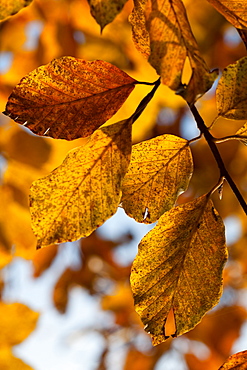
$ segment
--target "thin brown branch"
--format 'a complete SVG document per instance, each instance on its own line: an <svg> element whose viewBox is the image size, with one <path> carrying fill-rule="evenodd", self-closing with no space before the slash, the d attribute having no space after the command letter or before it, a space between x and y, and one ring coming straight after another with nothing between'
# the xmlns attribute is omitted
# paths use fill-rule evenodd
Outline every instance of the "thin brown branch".
<svg viewBox="0 0 247 370"><path fill-rule="evenodd" d="M243 197L240 192L235 183L228 172L225 166L221 156L219 152L215 142L215 138L212 136L199 113L195 105L189 105L190 109L194 117L197 124L198 128L205 138L217 163L220 173L220 177L224 177L227 181L239 202L246 215L247 215L247 205Z"/></svg>

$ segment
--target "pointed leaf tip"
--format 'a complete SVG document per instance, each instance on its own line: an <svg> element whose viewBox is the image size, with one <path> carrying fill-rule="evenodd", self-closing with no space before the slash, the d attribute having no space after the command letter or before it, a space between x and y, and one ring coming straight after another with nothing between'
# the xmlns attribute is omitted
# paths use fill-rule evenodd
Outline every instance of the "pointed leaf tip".
<svg viewBox="0 0 247 370"><path fill-rule="evenodd" d="M119 13L120 13L124 6L127 1L128 0L87 0L90 7L90 10L91 14L98 24L100 25L101 29L101 33L102 33L105 26L112 22Z"/></svg>
<svg viewBox="0 0 247 370"><path fill-rule="evenodd" d="M130 18L132 26L133 39L137 49L145 56L161 78L162 83L166 85L176 92L180 90L183 85L182 79L185 62L187 57L191 70L191 76L188 85L181 95L189 104L193 103L207 91L210 89L217 75L215 72L210 73L205 62L201 56L199 50L197 43L194 37L188 20L186 10L181 0L158 0L152 3L145 0L134 0L134 8Z"/></svg>

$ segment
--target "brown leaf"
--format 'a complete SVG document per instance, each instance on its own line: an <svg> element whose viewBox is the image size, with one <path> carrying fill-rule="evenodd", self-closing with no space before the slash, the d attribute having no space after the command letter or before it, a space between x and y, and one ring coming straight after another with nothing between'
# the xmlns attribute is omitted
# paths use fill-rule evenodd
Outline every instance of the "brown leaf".
<svg viewBox="0 0 247 370"><path fill-rule="evenodd" d="M246 49L247 49L247 29L238 29L237 27L237 30L240 36L241 37Z"/></svg>
<svg viewBox="0 0 247 370"><path fill-rule="evenodd" d="M208 0L208 2L212 4L217 10L219 12L234 26L239 29L243 29L247 27L247 5L246 1L220 0Z"/></svg>
<svg viewBox="0 0 247 370"><path fill-rule="evenodd" d="M181 0L158 0L154 2L147 0L134 0L135 7L130 18L132 25L134 41L138 50L140 50L145 57L149 57L149 61L156 71L161 77L162 83L168 86L184 97L187 102L192 103L209 89L217 76L217 72L210 73L203 58L200 55L196 41L192 33L187 17L186 11ZM182 77L186 57L188 57L192 72L191 78L186 89L183 88Z"/></svg>
<svg viewBox="0 0 247 370"><path fill-rule="evenodd" d="M117 14L120 13L127 0L88 0L88 2L90 6L90 10L92 15L100 26L101 28L101 32L102 32L105 26L113 21Z"/></svg>
<svg viewBox="0 0 247 370"><path fill-rule="evenodd" d="M23 78L13 91L8 100L4 114L9 116L19 123L24 125L37 135L44 135L59 139L73 140L80 137L87 137L110 118L118 111L133 89L135 81L123 71L108 63L100 60L89 62L71 57L62 57L36 69Z"/></svg>
<svg viewBox="0 0 247 370"><path fill-rule="evenodd" d="M246 370L247 368L247 351L241 351L243 352L239 352L229 357L227 361L218 369L220 370Z"/></svg>

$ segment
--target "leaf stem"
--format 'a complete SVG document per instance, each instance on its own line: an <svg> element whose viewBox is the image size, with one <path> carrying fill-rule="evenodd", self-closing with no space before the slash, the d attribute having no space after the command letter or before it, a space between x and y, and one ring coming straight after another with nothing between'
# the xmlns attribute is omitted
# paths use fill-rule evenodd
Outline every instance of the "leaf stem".
<svg viewBox="0 0 247 370"><path fill-rule="evenodd" d="M243 197L240 192L235 183L228 172L225 166L221 156L219 152L215 142L215 138L212 136L199 113L195 105L189 105L191 111L197 124L198 128L205 138L217 163L220 173L220 177L224 177L227 181L239 202L246 215L247 215L247 205Z"/></svg>
<svg viewBox="0 0 247 370"><path fill-rule="evenodd" d="M144 85L148 85L151 86L156 85L157 81L161 79L159 77L159 79L153 82L139 81L137 81L133 84L137 85L136 84Z"/></svg>
<svg viewBox="0 0 247 370"><path fill-rule="evenodd" d="M160 78L156 80L152 85L154 85L153 89L145 96L139 104L135 111L132 115L131 118L133 119L133 123L137 120L143 111L146 107L147 105L153 97L156 91L160 84Z"/></svg>

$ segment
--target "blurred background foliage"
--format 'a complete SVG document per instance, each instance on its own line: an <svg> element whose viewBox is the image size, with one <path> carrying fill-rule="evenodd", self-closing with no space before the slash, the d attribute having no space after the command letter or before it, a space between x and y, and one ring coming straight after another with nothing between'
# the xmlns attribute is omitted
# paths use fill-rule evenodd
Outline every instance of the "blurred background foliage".
<svg viewBox="0 0 247 370"><path fill-rule="evenodd" d="M96 331L101 337L104 344L100 350L93 369L102 370L109 368L109 355L112 350L112 341L120 342L126 353L121 361L123 370L179 369L175 366L167 367L171 358L180 359L181 369L198 370L217 370L235 348L242 350L240 339L247 336L247 248L247 219L230 188L224 184L222 201L216 194L213 200L226 225L229 260L224 271L224 291L220 304L212 311L207 314L196 328L182 337L153 348L134 309L131 293L129 288L130 260L122 261L115 252L120 248L128 248L128 243L133 243L134 233L124 228L116 239L98 232L76 244L71 242L69 247L77 250L77 265L68 266L57 276L53 291L53 303L60 315L66 312L71 290L77 286L100 303L101 309L111 313L112 320L101 325L91 326L90 331ZM128 22L128 16L133 6L132 1L128 1L119 15L100 34L100 28L91 15L87 0L34 0L32 4L17 14L0 23L0 110L4 111L7 99L15 85L30 71L61 56L72 56L89 60L101 59L116 65L137 80L152 82L158 78L155 72L134 47L131 36L131 28ZM28 130L1 114L0 121L0 235L1 298L5 301L5 292L9 289L6 275L16 257L26 259L33 269L33 279L40 279L47 269L51 270L64 246L54 246L36 251L36 240L31 230L28 203L29 189L32 181L44 176L61 163L69 149L84 144L82 139L69 142L33 136ZM210 69L217 68L221 70L247 53L236 30L205 0L185 0L185 4L190 22L201 51ZM165 133L177 135L189 139L198 135L198 130L183 100L162 85L145 111L133 126L133 144ZM218 180L218 169L205 141L202 139L192 145L195 170L188 191L179 198L178 203L187 202L211 189ZM220 144L219 148L227 168L247 200L247 148L236 140ZM129 117L141 100L151 88L147 86L137 86L120 110L110 121L114 122ZM198 109L209 126L216 115L214 87L198 103ZM234 134L244 122L219 119L211 132L217 137ZM185 70L184 81L188 78Z"/></svg>

